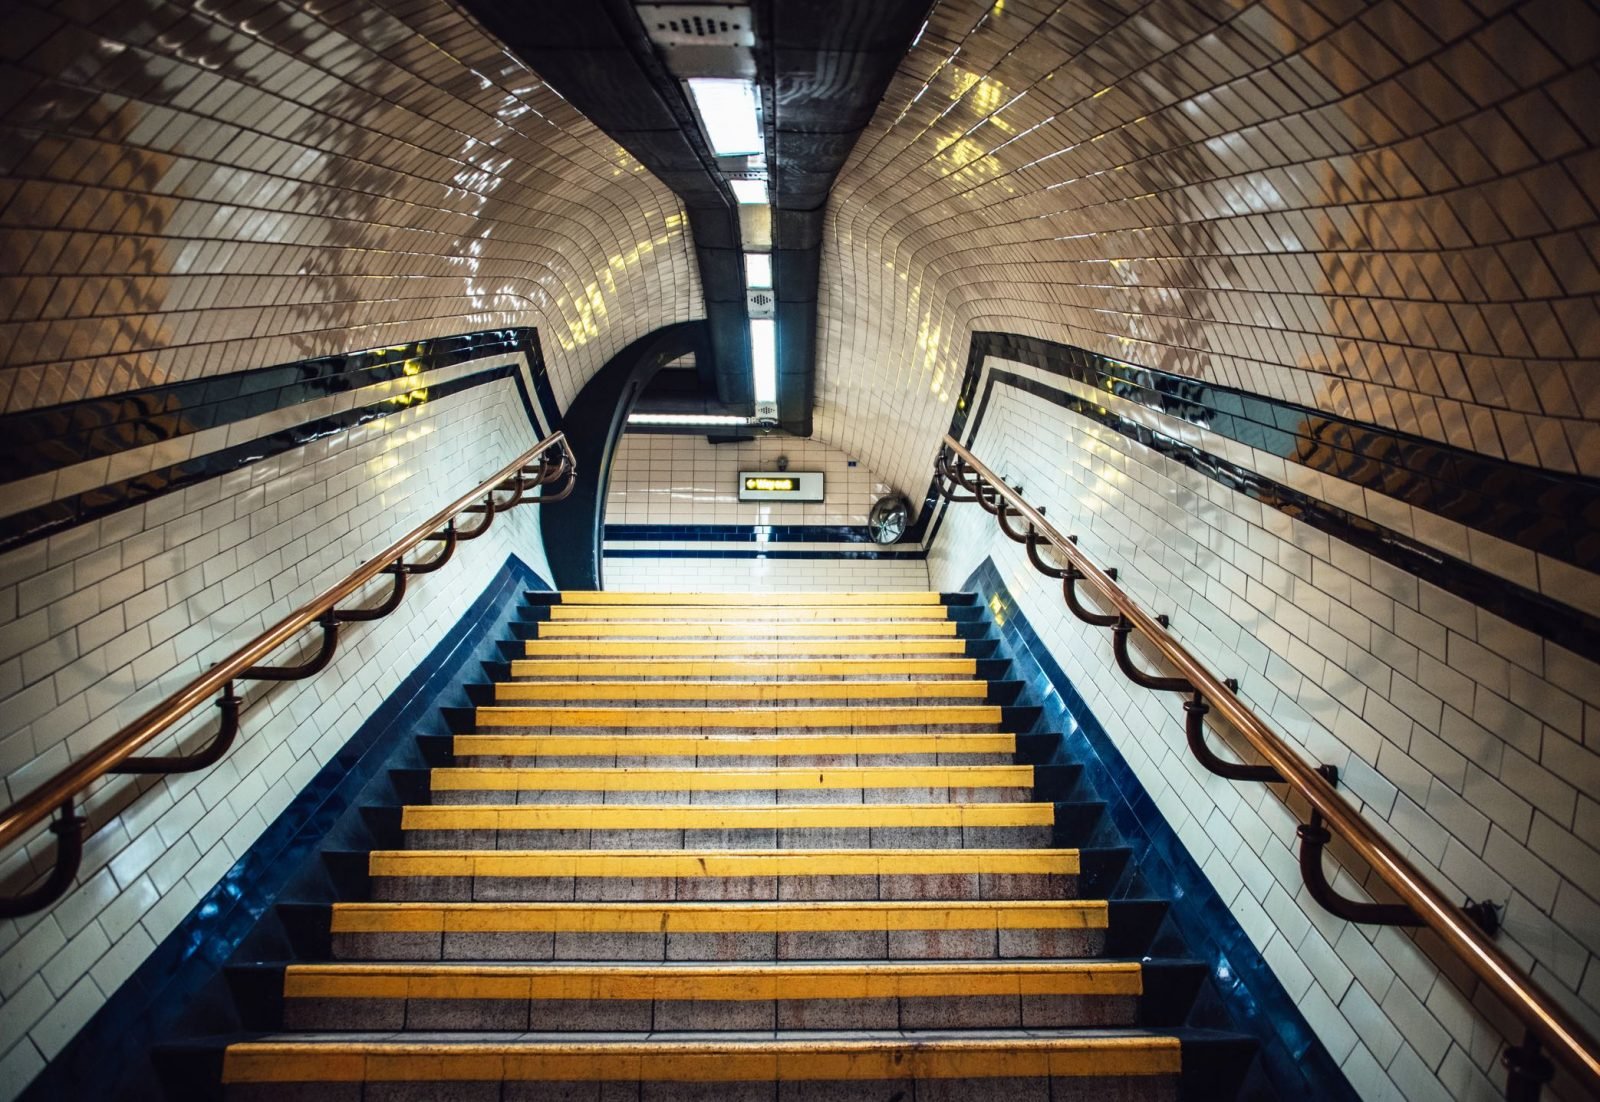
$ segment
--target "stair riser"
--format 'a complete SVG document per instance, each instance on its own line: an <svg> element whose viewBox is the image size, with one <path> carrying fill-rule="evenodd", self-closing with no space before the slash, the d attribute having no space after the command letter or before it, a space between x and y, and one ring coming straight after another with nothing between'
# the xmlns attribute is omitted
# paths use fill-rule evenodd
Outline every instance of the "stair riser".
<svg viewBox="0 0 1600 1102"><path fill-rule="evenodd" d="M1097 1077L1063 1076L1054 1078L817 1080L773 1082L716 1082L646 1081L642 1082L430 1081L422 1085L369 1083L364 1094L361 1083L243 1083L227 1085L225 1102L413 1102L441 1100L452 1102L775 1102L934 1102L1179 1102L1179 1082L1177 1076Z"/></svg>
<svg viewBox="0 0 1600 1102"><path fill-rule="evenodd" d="M367 1030L602 1032L611 1031L935 1029L1109 1027L1133 1025L1136 1017L1136 995L957 996L756 1000L610 999L412 999L294 998L285 1000L285 1025L291 1029L346 1029L354 1021Z"/></svg>
<svg viewBox="0 0 1600 1102"><path fill-rule="evenodd" d="M1103 954L1107 934L1104 929L1021 929L738 932L594 932L578 931L334 933L331 953L337 960L409 961L617 961L640 962L685 961L774 961L1006 959L1083 959Z"/></svg>
<svg viewBox="0 0 1600 1102"><path fill-rule="evenodd" d="M506 849L511 850L594 849L598 850L663 849L952 848L1047 848L1052 842L1052 826L997 827L812 827L790 828L654 830L637 829L457 830L408 830L403 838L408 849Z"/></svg>
<svg viewBox="0 0 1600 1102"><path fill-rule="evenodd" d="M438 805L533 804L562 805L566 804L671 805L697 804L756 805L830 805L837 804L1026 802L1033 799L1032 788L995 786L979 788L922 787L755 790L702 789L663 791L633 791L513 789L434 790L431 802Z"/></svg>
<svg viewBox="0 0 1600 1102"><path fill-rule="evenodd" d="M709 901L982 900L1076 899L1078 876L1052 873L974 873L939 874L744 876L705 877L439 876L373 876L372 898L379 901L500 902L631 901Z"/></svg>

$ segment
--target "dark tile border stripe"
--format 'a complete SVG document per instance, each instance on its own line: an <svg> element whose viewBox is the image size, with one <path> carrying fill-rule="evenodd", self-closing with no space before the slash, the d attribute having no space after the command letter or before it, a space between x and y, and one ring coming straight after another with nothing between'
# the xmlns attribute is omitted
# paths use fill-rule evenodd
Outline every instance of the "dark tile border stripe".
<svg viewBox="0 0 1600 1102"><path fill-rule="evenodd" d="M432 403L464 391L505 378L513 379L526 407L530 402L521 371L514 365L502 365L427 387L426 397L403 405L390 399L317 419L241 444L39 506L0 519L0 554L65 530L225 474L303 446L315 440L390 416L423 403Z"/></svg>
<svg viewBox="0 0 1600 1102"><path fill-rule="evenodd" d="M1257 1037L1262 1070L1273 1087L1272 1097L1356 1102L1348 1081L1201 868L1197 864L1006 587L991 558L985 559L960 588L975 592L997 615L1002 645L1014 664L1012 676L1024 681L1032 702L1045 710L1039 729L1063 732L1061 761L1083 765L1084 777L1107 804L1106 815L1133 851L1131 864L1138 873L1138 896L1168 899L1168 915L1181 937L1184 953L1206 963L1228 1027Z"/></svg>
<svg viewBox="0 0 1600 1102"><path fill-rule="evenodd" d="M526 356L544 428L524 387L523 402L531 423L540 436L559 427L560 417L535 328L522 327L474 332L248 370L198 380L160 385L0 416L0 469L6 480L16 480L291 407L312 400L487 357L520 353Z"/></svg>
<svg viewBox="0 0 1600 1102"><path fill-rule="evenodd" d="M1236 465L1220 457L1137 424L1065 392L997 368L991 371L975 420L975 433L996 385L1008 385L1112 429L1146 447L1252 499L1280 511L1523 628L1589 658L1600 661L1600 619L1493 574L1387 528Z"/></svg>
<svg viewBox="0 0 1600 1102"><path fill-rule="evenodd" d="M1481 569L1464 560L1227 461L1051 387L994 367L981 395L977 392L986 358L991 355L1026 363L1057 375L1080 379L1082 370L1066 366L1076 356L1117 363L1070 346L1012 334L974 333L960 395L948 433L971 445L981 427L996 381L1001 381L1095 421L1260 502L1296 518L1464 600L1592 660L1600 661L1600 618ZM938 499L931 480L919 520L929 520L925 548L932 549L949 506ZM1195 388L1223 392L1267 406L1302 409L1176 376L1164 376ZM1594 481L1560 476L1593 487ZM1357 426L1377 434L1385 431L1371 426ZM1502 461L1501 467L1531 471ZM1582 566L1593 570L1598 558ZM1572 525L1584 523L1581 517L1573 516Z"/></svg>

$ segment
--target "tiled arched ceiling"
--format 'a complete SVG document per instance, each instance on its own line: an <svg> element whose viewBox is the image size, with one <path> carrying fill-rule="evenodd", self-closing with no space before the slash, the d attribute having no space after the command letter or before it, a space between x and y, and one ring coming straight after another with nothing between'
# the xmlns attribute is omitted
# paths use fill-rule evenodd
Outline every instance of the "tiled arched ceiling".
<svg viewBox="0 0 1600 1102"><path fill-rule="evenodd" d="M1582 2L1509 4L1488 17L1460 0L1188 2L940 0L835 187L824 242L817 431L915 495L926 485L937 440L948 425L973 330L1013 331L1082 346L1126 361L1216 381L1539 466L1600 476L1600 325L1596 325L1600 231L1596 225L1600 18Z"/></svg>
<svg viewBox="0 0 1600 1102"><path fill-rule="evenodd" d="M443 335L520 325L538 326L557 399L564 405L611 353L655 327L698 315L701 299L680 205L667 189L445 0L307 6L278 0L240 5L118 0L110 4L38 2L8 25L0 119L6 178L0 185L0 409L15 410L176 380Z"/></svg>

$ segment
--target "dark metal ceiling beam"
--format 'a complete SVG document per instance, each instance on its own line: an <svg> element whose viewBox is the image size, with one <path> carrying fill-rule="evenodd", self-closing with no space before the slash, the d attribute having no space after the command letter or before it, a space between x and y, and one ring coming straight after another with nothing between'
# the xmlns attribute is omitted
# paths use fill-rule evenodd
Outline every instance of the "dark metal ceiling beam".
<svg viewBox="0 0 1600 1102"><path fill-rule="evenodd" d="M497 0L462 0L464 6L548 83L677 194L685 206L700 271L718 399L747 413L753 409L742 256L736 208L676 77L665 68L629 0L591 0L563 5Z"/></svg>

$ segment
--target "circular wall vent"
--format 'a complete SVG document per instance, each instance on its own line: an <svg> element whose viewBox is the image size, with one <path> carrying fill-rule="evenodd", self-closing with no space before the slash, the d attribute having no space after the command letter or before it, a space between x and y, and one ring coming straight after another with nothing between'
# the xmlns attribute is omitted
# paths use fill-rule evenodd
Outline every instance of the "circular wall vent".
<svg viewBox="0 0 1600 1102"><path fill-rule="evenodd" d="M901 494L891 494L880 499L873 506L869 514L867 525L872 539L881 546L897 543L905 533L909 523L909 503Z"/></svg>

